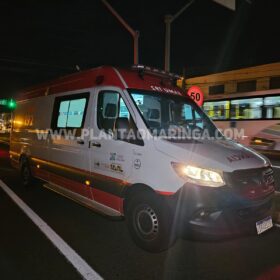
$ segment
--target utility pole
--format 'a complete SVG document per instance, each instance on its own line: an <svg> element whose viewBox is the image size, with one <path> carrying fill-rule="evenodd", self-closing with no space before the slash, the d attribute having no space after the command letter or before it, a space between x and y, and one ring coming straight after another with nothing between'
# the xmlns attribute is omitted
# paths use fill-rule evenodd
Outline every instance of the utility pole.
<svg viewBox="0 0 280 280"><path fill-rule="evenodd" d="M171 38L171 26L172 22L176 19L189 7L195 2L195 0L191 0L184 6L174 15L166 15L164 20L165 22L166 27L165 40L165 67L164 65L165 71L170 71L170 58ZM231 10L235 11L236 5L236 0L212 0L215 2Z"/></svg>
<svg viewBox="0 0 280 280"><path fill-rule="evenodd" d="M102 0L103 3L108 9L118 20L131 35L132 35L134 44L134 64L138 64L139 62L139 31L137 31L130 27L126 21L117 13L114 9L106 0Z"/></svg>
<svg viewBox="0 0 280 280"><path fill-rule="evenodd" d="M193 4L195 0L192 0L189 2L174 15L166 15L165 18L166 31L165 36L165 67L164 65L165 71L170 71L170 57L171 39L171 26L172 22L180 16L187 8Z"/></svg>

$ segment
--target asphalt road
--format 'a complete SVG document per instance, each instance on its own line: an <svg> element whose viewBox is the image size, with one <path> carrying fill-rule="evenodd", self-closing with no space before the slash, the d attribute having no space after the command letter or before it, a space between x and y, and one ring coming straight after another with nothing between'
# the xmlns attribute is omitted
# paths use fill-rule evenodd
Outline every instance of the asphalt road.
<svg viewBox="0 0 280 280"><path fill-rule="evenodd" d="M35 187L25 189L22 185L18 172L12 169L9 164L7 146L0 144L0 178L35 212L97 272L105 279L238 279L280 279L280 229L275 228L260 236L246 236L229 240L213 242L202 242L180 239L169 251L158 254L147 253L135 246L129 235L124 221L114 221L99 215L43 187L39 181ZM69 279L82 279L74 268L12 200L0 189L0 279L49 279ZM280 179L280 169L276 168L275 173Z"/></svg>

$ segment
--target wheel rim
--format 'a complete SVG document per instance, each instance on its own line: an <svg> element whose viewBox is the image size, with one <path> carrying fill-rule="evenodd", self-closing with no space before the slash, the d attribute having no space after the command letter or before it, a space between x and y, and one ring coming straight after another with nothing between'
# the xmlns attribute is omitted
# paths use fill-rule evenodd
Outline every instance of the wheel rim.
<svg viewBox="0 0 280 280"><path fill-rule="evenodd" d="M159 223L158 218L155 212L150 206L146 205L140 205L136 210L135 220L135 224L137 229L137 231L142 239L148 240L152 240L156 238L159 232Z"/></svg>

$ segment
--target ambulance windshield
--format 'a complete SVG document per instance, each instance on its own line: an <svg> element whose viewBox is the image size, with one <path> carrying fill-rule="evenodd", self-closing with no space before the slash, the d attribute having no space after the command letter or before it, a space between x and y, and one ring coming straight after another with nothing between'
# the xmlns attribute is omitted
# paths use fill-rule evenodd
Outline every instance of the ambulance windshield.
<svg viewBox="0 0 280 280"><path fill-rule="evenodd" d="M147 126L154 136L158 136L167 137L171 140L202 138L214 138L223 137L219 131L200 108L193 101L186 97L173 94L165 94L154 92L134 90L130 90L130 94L143 118Z"/></svg>

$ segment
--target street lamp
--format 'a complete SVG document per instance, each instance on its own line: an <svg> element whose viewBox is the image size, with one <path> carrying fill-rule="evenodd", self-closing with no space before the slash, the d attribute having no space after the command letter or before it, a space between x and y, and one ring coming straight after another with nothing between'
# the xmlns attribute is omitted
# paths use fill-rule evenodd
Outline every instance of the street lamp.
<svg viewBox="0 0 280 280"><path fill-rule="evenodd" d="M139 60L139 31L136 31L127 24L127 23L114 9L106 0L102 0L103 3L109 10L119 21L127 30L132 36L133 37L134 45L134 63L135 65L138 64Z"/></svg>

